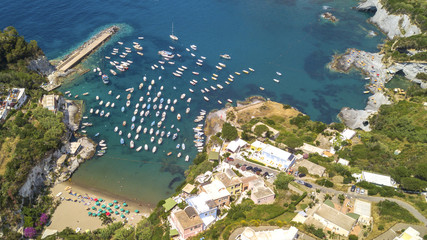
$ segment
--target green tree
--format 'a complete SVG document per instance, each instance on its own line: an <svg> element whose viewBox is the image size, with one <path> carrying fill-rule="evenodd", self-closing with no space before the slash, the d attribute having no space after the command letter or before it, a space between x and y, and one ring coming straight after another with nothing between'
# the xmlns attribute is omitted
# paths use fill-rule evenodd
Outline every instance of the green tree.
<svg viewBox="0 0 427 240"><path fill-rule="evenodd" d="M307 168L303 166L299 166L298 169L298 171L299 173L308 174L308 169Z"/></svg>
<svg viewBox="0 0 427 240"><path fill-rule="evenodd" d="M353 235L349 235L349 240L358 240L358 237L357 236L352 234Z"/></svg>
<svg viewBox="0 0 427 240"><path fill-rule="evenodd" d="M427 162L423 162L423 163L418 164L415 171L415 176L425 181L427 181Z"/></svg>
<svg viewBox="0 0 427 240"><path fill-rule="evenodd" d="M286 174L288 173L281 172L279 174L274 182L274 186L275 185L277 189L287 190L288 189L288 185L292 180L293 182L294 177L291 175Z"/></svg>
<svg viewBox="0 0 427 240"><path fill-rule="evenodd" d="M341 204L343 204L343 203L345 199L345 198L344 194L340 194L339 193L338 198Z"/></svg>
<svg viewBox="0 0 427 240"><path fill-rule="evenodd" d="M421 191L427 187L427 182L420 179L410 177L406 177L401 179L401 186L404 190L405 189L413 191Z"/></svg>
<svg viewBox="0 0 427 240"><path fill-rule="evenodd" d="M235 140L238 136L237 129L229 123L225 122L223 126L221 133L222 131L222 137L228 141L230 141Z"/></svg>

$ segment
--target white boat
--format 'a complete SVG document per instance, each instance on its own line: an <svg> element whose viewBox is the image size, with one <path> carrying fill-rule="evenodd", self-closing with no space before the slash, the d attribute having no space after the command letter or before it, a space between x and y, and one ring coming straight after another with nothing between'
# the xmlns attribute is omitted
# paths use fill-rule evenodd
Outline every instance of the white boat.
<svg viewBox="0 0 427 240"><path fill-rule="evenodd" d="M132 135L130 134L132 133L128 133L127 137L130 139Z"/></svg>
<svg viewBox="0 0 427 240"><path fill-rule="evenodd" d="M144 145L144 150L148 151L148 149L149 149L147 144Z"/></svg>
<svg viewBox="0 0 427 240"><path fill-rule="evenodd" d="M226 68L226 65L220 62L219 61L218 65L224 68L225 66Z"/></svg>
<svg viewBox="0 0 427 240"><path fill-rule="evenodd" d="M279 76L283 75L281 74L283 73L277 72L275 73Z"/></svg>
<svg viewBox="0 0 427 240"><path fill-rule="evenodd" d="M150 128L149 133L151 136L153 134L154 130L153 128Z"/></svg>
<svg viewBox="0 0 427 240"><path fill-rule="evenodd" d="M122 135L122 131L120 129L119 134L120 135Z"/></svg>
<svg viewBox="0 0 427 240"><path fill-rule="evenodd" d="M90 111L91 115L93 112L93 108L91 108Z"/></svg>
<svg viewBox="0 0 427 240"><path fill-rule="evenodd" d="M147 128L144 128L143 133L146 134L147 132Z"/></svg>
<svg viewBox="0 0 427 240"><path fill-rule="evenodd" d="M174 112L174 106L171 106L170 111L173 112Z"/></svg>
<svg viewBox="0 0 427 240"><path fill-rule="evenodd" d="M100 114L101 117L104 116L104 110L102 110Z"/></svg>
<svg viewBox="0 0 427 240"><path fill-rule="evenodd" d="M173 102L173 104L176 104L177 103L177 99L174 99Z"/></svg>
<svg viewBox="0 0 427 240"><path fill-rule="evenodd" d="M180 151L177 155L178 158L181 157L181 156L182 155Z"/></svg>
<svg viewBox="0 0 427 240"><path fill-rule="evenodd" d="M175 41L179 40L178 39L178 37L174 35L173 30L173 21L172 24L172 30L170 36L171 39Z"/></svg>
<svg viewBox="0 0 427 240"><path fill-rule="evenodd" d="M228 54L221 54L220 57L226 59L230 60L231 58L232 57Z"/></svg>
<svg viewBox="0 0 427 240"><path fill-rule="evenodd" d="M177 120L181 120L181 116L178 112L177 116Z"/></svg>
<svg viewBox="0 0 427 240"><path fill-rule="evenodd" d="M130 142L130 148L133 149L134 147L134 141L132 139Z"/></svg>
<svg viewBox="0 0 427 240"><path fill-rule="evenodd" d="M222 101L218 100L218 103L221 104L222 104Z"/></svg>
<svg viewBox="0 0 427 240"><path fill-rule="evenodd" d="M152 150L153 153L155 153L157 149L157 147L155 145Z"/></svg>
<svg viewBox="0 0 427 240"><path fill-rule="evenodd" d="M252 68L247 68L252 72L256 71Z"/></svg>
<svg viewBox="0 0 427 240"><path fill-rule="evenodd" d="M188 108L190 107L186 108L186 113L187 115L190 111L190 108Z"/></svg>
<svg viewBox="0 0 427 240"><path fill-rule="evenodd" d="M138 140L139 136L139 134L136 134L135 138L133 139Z"/></svg>
<svg viewBox="0 0 427 240"><path fill-rule="evenodd" d="M193 70L192 74L197 75L199 75L199 72L194 72Z"/></svg>
<svg viewBox="0 0 427 240"><path fill-rule="evenodd" d="M139 89L142 89L143 85L143 83L140 83L139 85Z"/></svg>
<svg viewBox="0 0 427 240"><path fill-rule="evenodd" d="M113 75L117 75L117 74L114 70L110 69L110 71Z"/></svg>
<svg viewBox="0 0 427 240"><path fill-rule="evenodd" d="M189 155L186 155L185 160L187 163L189 160Z"/></svg>
<svg viewBox="0 0 427 240"><path fill-rule="evenodd" d="M139 125L136 130L136 133L139 133L141 131L142 127L143 126Z"/></svg>
<svg viewBox="0 0 427 240"><path fill-rule="evenodd" d="M262 90L266 90L262 87L258 87L260 88L260 90L264 91Z"/></svg>
<svg viewBox="0 0 427 240"><path fill-rule="evenodd" d="M105 107L109 107L111 103L109 102L107 102L105 106Z"/></svg>
<svg viewBox="0 0 427 240"><path fill-rule="evenodd" d="M217 84L217 86L219 89L223 89L223 86L219 84Z"/></svg>
<svg viewBox="0 0 427 240"><path fill-rule="evenodd" d="M117 132L118 131L118 127L117 125L114 129L114 132Z"/></svg>
<svg viewBox="0 0 427 240"><path fill-rule="evenodd" d="M117 94L116 99L119 99L120 97L120 95L118 95Z"/></svg>
<svg viewBox="0 0 427 240"><path fill-rule="evenodd" d="M138 153L142 148L142 146L139 146L136 150Z"/></svg>
<svg viewBox="0 0 427 240"><path fill-rule="evenodd" d="M150 139L150 142L154 142L155 138L153 135Z"/></svg>
<svg viewBox="0 0 427 240"><path fill-rule="evenodd" d="M209 101L209 97L208 99L205 95L204 98L204 100L207 101Z"/></svg>
<svg viewBox="0 0 427 240"><path fill-rule="evenodd" d="M141 102L145 99L144 98L142 95L139 99L140 103Z"/></svg>
<svg viewBox="0 0 427 240"><path fill-rule="evenodd" d="M105 115L106 119L107 118L110 116L110 112L107 112Z"/></svg>
<svg viewBox="0 0 427 240"><path fill-rule="evenodd" d="M161 145L163 141L163 139L161 138L158 139L158 144Z"/></svg>
<svg viewBox="0 0 427 240"><path fill-rule="evenodd" d="M126 105L126 107L129 107L130 105L130 100L127 100Z"/></svg>
<svg viewBox="0 0 427 240"><path fill-rule="evenodd" d="M111 104L111 108L114 108L115 107L115 103L114 102Z"/></svg>
<svg viewBox="0 0 427 240"><path fill-rule="evenodd" d="M192 99L191 97L187 99L187 103L190 103Z"/></svg>
<svg viewBox="0 0 427 240"><path fill-rule="evenodd" d="M274 82L279 83L281 81L277 79L273 79L273 81L276 81Z"/></svg>
<svg viewBox="0 0 427 240"><path fill-rule="evenodd" d="M99 103L99 105L103 105L103 101L102 99Z"/></svg>
<svg viewBox="0 0 427 240"><path fill-rule="evenodd" d="M184 92L182 95L181 93L181 99L184 99L186 95Z"/></svg>
<svg viewBox="0 0 427 240"><path fill-rule="evenodd" d="M194 50L195 52L197 50L197 46L195 45L190 45L190 48Z"/></svg>
<svg viewBox="0 0 427 240"><path fill-rule="evenodd" d="M194 90L190 88L189 87L189 91L192 93L194 93Z"/></svg>

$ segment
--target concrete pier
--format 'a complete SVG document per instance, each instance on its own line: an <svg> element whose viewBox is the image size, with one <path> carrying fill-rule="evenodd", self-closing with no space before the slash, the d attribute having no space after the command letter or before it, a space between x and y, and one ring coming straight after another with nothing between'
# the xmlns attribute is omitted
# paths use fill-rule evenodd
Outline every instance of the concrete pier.
<svg viewBox="0 0 427 240"><path fill-rule="evenodd" d="M56 67L58 72L65 72L76 65L77 64L94 50L107 40L119 30L118 26L113 26L109 28L104 30L86 42L80 47L64 58Z"/></svg>

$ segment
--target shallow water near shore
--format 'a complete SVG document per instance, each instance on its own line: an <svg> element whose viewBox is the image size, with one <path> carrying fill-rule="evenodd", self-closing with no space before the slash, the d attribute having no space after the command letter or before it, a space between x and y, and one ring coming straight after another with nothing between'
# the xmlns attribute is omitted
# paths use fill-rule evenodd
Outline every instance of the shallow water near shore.
<svg viewBox="0 0 427 240"><path fill-rule="evenodd" d="M210 110L221 107L216 100L224 102L229 98L236 102L254 94L294 106L314 119L328 123L336 120L336 116L342 107L364 108L367 96L363 94L365 81L358 73L344 74L331 72L325 67L334 53L340 53L351 47L376 52L376 47L384 38L384 34L371 38L366 36L370 30L379 31L367 22L368 14L357 12L350 8L356 5L358 1L299 1L291 0L269 1L252 0L220 1L118 1L89 1L56 2L50 0L39 2L27 2L24 9L21 3L8 0L0 6L2 14L1 28L12 25L28 40L35 39L50 60L65 55L105 27L118 24L122 30L87 60L83 65L89 68L99 67L106 73L110 67L109 60L104 59L121 40L125 46L131 47L133 41L138 42L144 47L144 57L132 53L127 59L134 61L129 71L110 77L111 85L104 85L97 74L90 72L61 87L61 92L70 91L85 101L87 121L93 123L95 127L87 128L88 136L97 141L104 139L108 145L107 154L100 158L96 157L82 165L73 176L72 181L148 203L155 203L171 194L184 177L183 173L188 166L183 157L176 158L175 144L184 142L188 148L181 153L195 157L196 151L192 145L192 129L195 125L192 121L200 109ZM174 113L180 112L184 119L177 123L176 118L168 113L164 126L174 124L182 130L177 141L165 141L155 154L143 151L137 152L119 144L120 137L113 132L114 126L120 126L123 120L130 122L135 103L146 91L135 90L131 107L123 115L119 109L124 105L125 89L131 87L137 88L145 74L149 80L163 76L154 86L156 93L163 84L165 98L178 99L182 91L193 98L190 105L180 100ZM165 66L166 70L151 71L150 66L160 60L157 50L167 50L170 44L176 48L175 52L183 55L182 59L175 59L176 65ZM96 94L105 102L116 102L116 106L112 111L109 119L89 115L89 108L100 108L95 99ZM194 53L198 56L202 55L207 57L203 68L198 68L185 48L194 43L199 48ZM324 5L332 6L331 12L340 20L335 25L319 18ZM227 75L250 67L256 70L252 73L240 75L230 86L224 83ZM211 99L208 103L204 101L199 88L218 84L224 85L224 90L212 91L205 95ZM183 64L190 67L181 79L174 78L171 72ZM213 81L203 82L200 77L211 77L213 72L220 75L218 82ZM178 42L172 42L169 38L173 21L174 33L180 38ZM220 72L214 68L219 60L228 66ZM219 54L227 53L232 56L232 60L219 59ZM194 87L187 83L193 78L200 82ZM188 117L184 112L187 105L192 108ZM197 77L190 73L196 69L201 74ZM121 94L121 101L115 100L116 94ZM172 157L165 156L168 151L173 151ZM137 146L148 140L146 135ZM187 91L190 87L196 91L192 94ZM138 36L144 36L145 40L138 40ZM85 92L90 92L89 96L81 96ZM273 78L279 79L280 83L273 82ZM112 95L106 94L110 90L114 91ZM144 122L148 125L153 118ZM276 71L284 74L279 77ZM100 137L94 137L99 131ZM260 86L266 88L262 92Z"/></svg>

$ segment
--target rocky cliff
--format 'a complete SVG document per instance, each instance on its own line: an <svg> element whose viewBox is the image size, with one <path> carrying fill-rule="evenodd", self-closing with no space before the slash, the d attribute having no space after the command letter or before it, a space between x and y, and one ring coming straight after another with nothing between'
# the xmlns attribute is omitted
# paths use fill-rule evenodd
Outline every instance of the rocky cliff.
<svg viewBox="0 0 427 240"><path fill-rule="evenodd" d="M388 38L392 39L396 36L401 37L407 37L421 33L421 30L414 24L412 24L408 15L401 14L401 15L390 14L383 6L379 0L368 0L363 2L358 5L357 9L361 11L375 12L374 16L369 20L378 26L388 37Z"/></svg>
<svg viewBox="0 0 427 240"><path fill-rule="evenodd" d="M51 74L55 71L55 67L51 64L50 63L44 55L42 56L40 56L36 59L31 60L29 63L28 67L29 69L38 73L41 75L45 76L49 76Z"/></svg>

